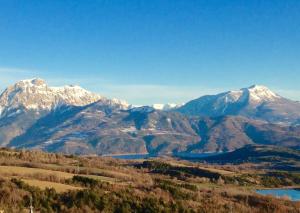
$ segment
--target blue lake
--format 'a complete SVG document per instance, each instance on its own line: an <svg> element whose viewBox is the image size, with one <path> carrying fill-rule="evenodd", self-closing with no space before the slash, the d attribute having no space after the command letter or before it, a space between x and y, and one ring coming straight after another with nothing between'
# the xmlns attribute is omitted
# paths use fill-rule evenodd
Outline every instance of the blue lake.
<svg viewBox="0 0 300 213"><path fill-rule="evenodd" d="M272 195L276 197L280 197L287 196L293 201L300 201L300 189L263 189L261 190L256 190L257 193L264 195Z"/></svg>
<svg viewBox="0 0 300 213"><path fill-rule="evenodd" d="M173 157L177 157L189 160L198 159L210 156L215 156L221 154L223 154L223 152L213 152L209 153L177 153L173 155Z"/></svg>

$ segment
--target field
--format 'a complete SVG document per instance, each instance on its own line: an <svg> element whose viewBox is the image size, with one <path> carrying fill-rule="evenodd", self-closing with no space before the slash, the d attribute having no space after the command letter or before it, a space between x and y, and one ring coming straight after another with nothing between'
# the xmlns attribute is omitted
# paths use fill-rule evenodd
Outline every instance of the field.
<svg viewBox="0 0 300 213"><path fill-rule="evenodd" d="M32 168L16 166L0 166L0 174L4 176L22 176L20 177L29 176L35 176L38 178L44 176L48 176L46 177L52 176L56 176L61 179L68 179L73 177L74 175L74 174L63 172L50 170L37 168Z"/></svg>
<svg viewBox="0 0 300 213"><path fill-rule="evenodd" d="M56 190L54 191L60 192L58 193L65 192L71 190L80 190L84 188L82 187L77 187L65 184L58 183L47 181L43 181L32 179L20 179L23 181L28 184L28 185L37 187L41 189L52 188Z"/></svg>

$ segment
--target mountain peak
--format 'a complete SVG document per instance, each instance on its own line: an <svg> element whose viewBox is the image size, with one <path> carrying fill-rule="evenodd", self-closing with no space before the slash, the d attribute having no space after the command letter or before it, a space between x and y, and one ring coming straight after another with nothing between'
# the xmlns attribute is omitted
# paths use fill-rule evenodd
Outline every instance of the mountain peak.
<svg viewBox="0 0 300 213"><path fill-rule="evenodd" d="M299 103L292 101L282 97L269 89L268 87L260 85L253 85L249 87L237 90L220 93L216 95L203 96L189 102L183 106L177 109L177 111L190 115L212 116L213 117L228 115L241 115L249 118L263 120L270 122L297 123L300 115L299 107Z"/></svg>
<svg viewBox="0 0 300 213"><path fill-rule="evenodd" d="M59 87L52 87L48 86L44 80L39 78L30 79L22 80L13 85L8 87L0 96L0 116L9 115L18 109L24 109L38 111L48 111L54 109L58 106L64 105L83 106L102 100L105 101L110 100L97 94L91 92L84 89L79 86L75 86L71 85ZM122 101L116 100L114 99L110 102L113 106L114 104L121 105L126 109L128 104Z"/></svg>
<svg viewBox="0 0 300 213"><path fill-rule="evenodd" d="M218 100L217 102L222 105L222 103L224 103L223 105L228 103L232 103L248 101L253 104L259 104L266 101L275 101L281 97L272 91L267 87L262 85L252 85L252 86L245 88L244 88L237 90L230 91L223 93L217 94Z"/></svg>
<svg viewBox="0 0 300 213"><path fill-rule="evenodd" d="M272 91L267 87L262 85L252 85L246 89L249 93L249 100L252 101L260 101L258 102L265 101L273 101L281 97Z"/></svg>

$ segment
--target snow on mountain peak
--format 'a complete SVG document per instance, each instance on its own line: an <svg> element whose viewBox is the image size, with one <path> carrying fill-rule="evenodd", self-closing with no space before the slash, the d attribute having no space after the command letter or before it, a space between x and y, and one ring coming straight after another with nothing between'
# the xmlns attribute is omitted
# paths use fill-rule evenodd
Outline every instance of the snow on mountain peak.
<svg viewBox="0 0 300 213"><path fill-rule="evenodd" d="M78 86L74 86L70 85L61 87L49 87L43 79L35 78L20 81L13 85L8 87L0 96L0 115L4 113L13 109L17 109L21 108L38 110L50 110L58 106L63 105L67 105L82 106L86 105L102 100L107 100L107 99L97 94L88 91ZM118 104L123 105L125 109L128 106L122 101L114 100L111 101L112 104Z"/></svg>
<svg viewBox="0 0 300 213"><path fill-rule="evenodd" d="M161 110L166 111L174 109L179 107L183 105L184 104L179 105L179 104L172 103L169 103L165 104L154 104L150 106L157 110Z"/></svg>
<svg viewBox="0 0 300 213"><path fill-rule="evenodd" d="M249 93L249 96L250 100L257 101L273 101L279 98L281 98L280 96L273 92L268 88L266 86L258 85L253 85L248 88L247 89Z"/></svg>
<svg viewBox="0 0 300 213"><path fill-rule="evenodd" d="M260 103L266 101L274 101L281 97L275 93L265 86L259 85L252 85L252 86L238 90L232 91L226 92L228 93L219 94L220 98L219 99L220 102L230 103L243 101L248 98L249 102Z"/></svg>

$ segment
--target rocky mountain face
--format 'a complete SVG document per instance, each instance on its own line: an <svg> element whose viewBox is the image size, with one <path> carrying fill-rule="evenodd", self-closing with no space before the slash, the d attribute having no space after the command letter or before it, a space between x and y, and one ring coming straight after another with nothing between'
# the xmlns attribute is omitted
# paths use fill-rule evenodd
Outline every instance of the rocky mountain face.
<svg viewBox="0 0 300 213"><path fill-rule="evenodd" d="M244 88L236 91L231 91L215 95L207 95L191 101L176 110L186 115L201 116L208 116L212 117L228 115L238 115L253 119L263 120L274 123L278 123L295 124L299 123L300 115L300 103L298 102L286 99L273 92L266 87L255 85L248 88Z"/></svg>
<svg viewBox="0 0 300 213"><path fill-rule="evenodd" d="M49 87L42 79L33 79L19 82L5 90L0 97L0 140L1 146L41 149L46 151L85 154L114 154L143 153L160 154L184 152L190 152L194 153L228 151L237 149L249 144L259 144L276 145L296 148L300 147L300 126L283 125L276 123L272 124L265 121L271 121L271 114L277 122L277 116L282 120L282 110L266 111L260 115L251 111L261 109L263 105L279 107L278 103L283 103L285 107L287 100L264 88L253 87L239 91L225 93L215 96L208 96L201 99L210 100L201 104L197 102L197 107L190 107L193 101L179 108L179 112L172 110L163 110L160 105L158 110L149 106L130 108L127 103L117 100L112 100L87 91L77 86ZM286 114L288 119L291 114L296 112L291 110ZM197 113L206 108L209 113ZM190 115L209 115L207 116L187 116L183 113ZM261 120L248 118L254 115ZM241 106L238 111L235 106ZM288 105L292 109L294 105Z"/></svg>

